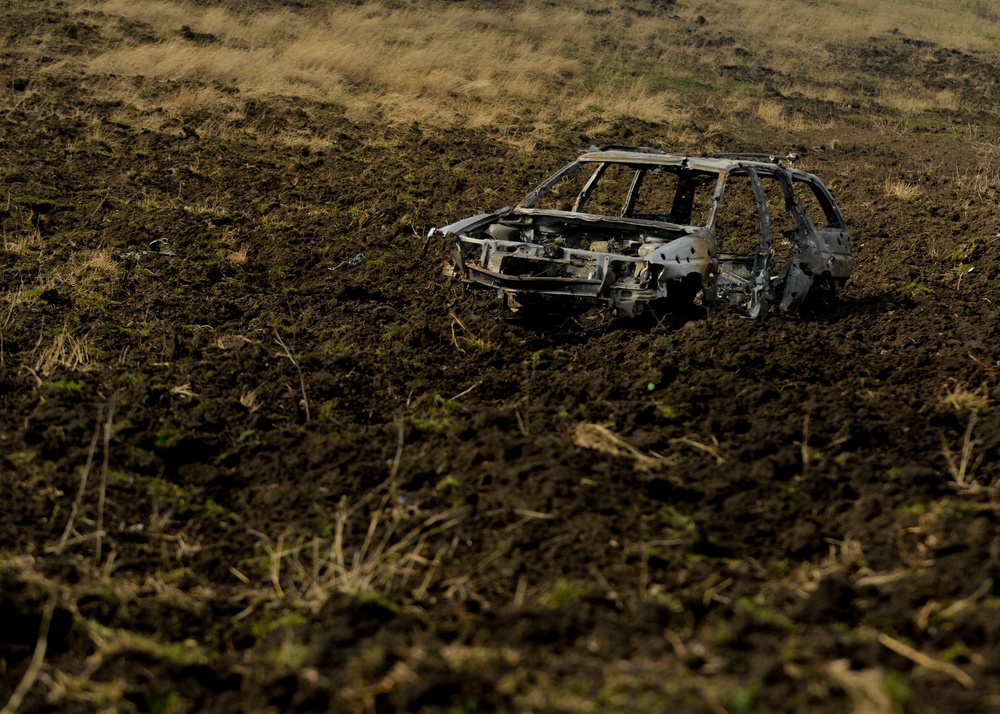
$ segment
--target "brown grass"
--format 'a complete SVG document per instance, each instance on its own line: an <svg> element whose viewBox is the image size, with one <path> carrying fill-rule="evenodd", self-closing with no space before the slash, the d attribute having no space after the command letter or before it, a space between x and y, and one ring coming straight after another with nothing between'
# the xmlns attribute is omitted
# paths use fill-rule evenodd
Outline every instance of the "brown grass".
<svg viewBox="0 0 1000 714"><path fill-rule="evenodd" d="M941 402L960 413L967 411L977 415L984 414L988 408L990 400L988 383L984 382L979 388L973 390L965 383L953 380L942 388Z"/></svg>
<svg viewBox="0 0 1000 714"><path fill-rule="evenodd" d="M52 276L53 282L70 287L76 286L82 291L92 289L101 291L106 288L108 281L118 276L121 270L119 265L111 256L110 250L100 248L98 249L83 249L73 255L64 263L53 270Z"/></svg>
<svg viewBox="0 0 1000 714"><path fill-rule="evenodd" d="M17 230L9 232L5 226L2 232L2 240L3 250L18 254L23 254L38 250L42 245L42 236L40 230Z"/></svg>
<svg viewBox="0 0 1000 714"><path fill-rule="evenodd" d="M89 368L92 360L89 342L86 336L79 337L72 335L67 326L58 331L50 343L45 348L36 348L37 355L33 368L36 374L44 378L52 376L57 370L64 369L70 371L84 371Z"/></svg>
<svg viewBox="0 0 1000 714"><path fill-rule="evenodd" d="M456 526L464 516L464 509L457 508L430 515L410 513L391 505L391 499L383 499L380 505L372 511L360 542L351 537L352 510L342 503L337 512L332 537L296 538L291 544L284 535L273 541L260 533L265 551L266 576L275 597L296 608L303 607L316 612L334 592L387 595L399 590L418 600L425 596L445 556L446 550L432 549L431 542L435 536ZM250 569L262 559L252 559L246 562Z"/></svg>
<svg viewBox="0 0 1000 714"><path fill-rule="evenodd" d="M242 246L226 254L226 259L235 265L244 265L248 259L249 246Z"/></svg>
<svg viewBox="0 0 1000 714"><path fill-rule="evenodd" d="M647 454L640 451L628 443L608 428L599 424L587 423L579 423L574 429L573 440L575 445L579 447L625 457L633 460L636 469L646 470L659 466L668 465L675 462L654 452Z"/></svg>
<svg viewBox="0 0 1000 714"><path fill-rule="evenodd" d="M961 188L971 188L977 195L981 199L1000 191L1000 148L992 143L983 141L975 127L970 127L967 138L968 142L976 147L977 159L975 167L967 170L958 172L955 177L956 184Z"/></svg>
<svg viewBox="0 0 1000 714"><path fill-rule="evenodd" d="M942 450L947 466L948 473L955 485L963 489L973 488L974 484L974 477L985 456L982 452L976 455L977 439L972 437L977 423L977 418L974 414L969 417L968 424L956 453L942 433Z"/></svg>
<svg viewBox="0 0 1000 714"><path fill-rule="evenodd" d="M950 444L944 434L941 434L942 454L945 459L947 471L953 483L960 489L972 489L976 487L974 477L985 456L985 452L976 453L979 440L973 437L980 416L987 412L990 402L988 384L984 382L978 389L972 390L964 383L953 380L950 384L946 384L942 390L941 403L950 407L959 415L968 415L967 426L960 442L955 448Z"/></svg>
<svg viewBox="0 0 1000 714"><path fill-rule="evenodd" d="M806 14L794 0L739 2L719 0L698 7L677 5L669 13L641 15L587 0L541 6L534 3L501 11L491 6L362 3L323 5L300 11L272 10L244 12L171 0L69 0L72 8L91 11L86 21L101 23L108 49L82 61L96 99L122 103L112 120L158 131L176 125L176 118L196 118L198 135L223 136L235 131L254 133L242 114L247 99L271 96L297 97L340 106L349 119L446 126L519 126L511 141L532 143L525 133L548 136L553 124L570 121L599 128L602 122L626 118L679 126L688 122L694 109L708 105L718 111L721 67L766 65L786 76L786 93L841 103L854 97L857 77L838 65L835 52L822 38L834 37L844 43L866 43L871 36L893 31L948 47L996 55L995 43L979 11L934 0L916 6L898 1L873 7L857 0L811 5ZM789 113L784 98L760 100L759 87L745 83L725 87L722 119L739 118L731 110L749 97L751 118L769 126L803 128L803 118ZM879 101L907 118L932 109L961 109L955 93L886 83ZM678 29L691 27L699 14L708 19L706 32L733 38L720 46L678 42ZM140 41L124 32L118 18L145 23L158 41ZM329 140L319 131L277 137L284 143L316 147ZM191 42L180 35L182 25L215 38L212 42ZM104 129L95 125L86 140L107 141Z"/></svg>
<svg viewBox="0 0 1000 714"><path fill-rule="evenodd" d="M48 577L40 567L40 562L30 555L19 555L0 559L0 567L8 577L45 597L37 642L31 662L18 687L1 711L5 714L15 714L32 685L40 684L48 707L62 710L71 704L84 704L89 709L127 711L133 708L125 698L127 683L120 679L106 681L96 673L109 660L137 655L179 666L205 664L209 659L208 654L200 644L191 639L175 642L169 640L169 633L148 634L110 627L90 619L81 613L77 603L83 598L128 603L139 599L163 599L194 609L213 596L211 592L184 592L170 583L171 574L148 576L140 583L123 576L110 577L109 568L99 568L83 560L75 562L81 579L73 584ZM52 662L45 662L48 628L56 608L72 613L75 632L91 641L92 652L85 660L65 671Z"/></svg>
<svg viewBox="0 0 1000 714"><path fill-rule="evenodd" d="M253 389L243 388L239 401L241 405L251 413L258 411L262 405L259 396L265 385L260 385Z"/></svg>
<svg viewBox="0 0 1000 714"><path fill-rule="evenodd" d="M919 186L897 179L889 177L884 181L884 191L887 196L905 201L911 201L920 196L922 192Z"/></svg>

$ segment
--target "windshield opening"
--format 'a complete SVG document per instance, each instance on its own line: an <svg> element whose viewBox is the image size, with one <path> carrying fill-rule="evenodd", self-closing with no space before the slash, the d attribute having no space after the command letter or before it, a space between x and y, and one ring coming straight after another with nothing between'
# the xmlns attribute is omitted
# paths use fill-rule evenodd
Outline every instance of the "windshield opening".
<svg viewBox="0 0 1000 714"><path fill-rule="evenodd" d="M717 178L717 174L676 166L664 166L607 162L593 164L582 163L574 170L562 172L552 184L533 193L520 207L539 210L578 213L610 217L630 218L664 222L680 225L703 225L707 222Z"/></svg>

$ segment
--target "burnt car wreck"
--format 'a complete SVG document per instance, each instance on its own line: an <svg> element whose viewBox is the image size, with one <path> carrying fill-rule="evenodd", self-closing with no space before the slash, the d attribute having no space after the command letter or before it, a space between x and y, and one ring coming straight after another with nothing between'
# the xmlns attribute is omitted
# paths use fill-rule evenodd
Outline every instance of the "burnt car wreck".
<svg viewBox="0 0 1000 714"><path fill-rule="evenodd" d="M536 295L607 304L629 317L639 314L650 305L683 306L698 298L707 308L734 305L751 318L764 318L773 304L786 311L801 306L809 296L838 296L852 271L850 234L832 194L817 176L790 167L795 155L721 154L709 157L672 154L653 149L608 146L585 153L544 181L516 207L471 217L431 231L429 237L444 236L457 242L452 274L471 288L497 289L501 297L523 302Z"/></svg>

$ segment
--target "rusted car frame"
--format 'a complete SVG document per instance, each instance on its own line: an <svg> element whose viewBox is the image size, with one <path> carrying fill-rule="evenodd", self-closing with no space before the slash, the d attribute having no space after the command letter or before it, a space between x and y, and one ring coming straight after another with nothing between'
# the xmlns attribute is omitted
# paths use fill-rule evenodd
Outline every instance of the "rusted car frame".
<svg viewBox="0 0 1000 714"><path fill-rule="evenodd" d="M787 166L794 157L748 155L686 156L645 148L606 147L585 153L546 179L516 207L475 216L432 230L430 236L447 236L455 241L454 275L473 288L496 289L502 297L521 301L535 294L608 304L625 315L638 315L650 304L683 305L698 297L708 308L733 304L752 318L763 318L773 304L783 311L801 306L810 294L837 295L852 273L850 234L834 198L819 177Z"/></svg>

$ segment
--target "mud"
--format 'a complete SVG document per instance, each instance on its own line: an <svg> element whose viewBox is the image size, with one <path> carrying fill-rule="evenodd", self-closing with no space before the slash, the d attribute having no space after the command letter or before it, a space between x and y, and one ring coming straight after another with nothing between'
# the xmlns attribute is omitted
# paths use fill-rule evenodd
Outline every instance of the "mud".
<svg viewBox="0 0 1000 714"><path fill-rule="evenodd" d="M984 711L1000 705L996 499L1000 421L991 401L1000 380L1000 249L996 187L984 174L983 136L970 142L963 118L913 130L845 119L834 128L793 132L745 128L712 137L711 150L770 150L793 145L836 194L855 238L855 271L844 301L815 312L748 323L735 313L669 315L660 323L624 320L598 309L571 316L511 319L488 294L468 294L441 274L451 246L425 239L428 227L510 203L588 143L658 144L663 127L616 127L597 138L568 126L526 155L487 132L349 123L335 107L248 100L243 124L210 137L193 120L154 132L137 128L84 77L67 70L8 87L2 133L0 282L9 300L0 307L0 545L0 700L6 701L29 668L42 622L51 616L43 668L20 710L257 711L810 711ZM270 134L319 127L330 143L319 148L271 143ZM930 667L890 648L897 640L934 659ZM909 45L901 41L876 53L890 68ZM897 179L918 188L908 199L886 190ZM603 425L622 441L596 439L589 424ZM367 259L354 269L333 269L359 252Z"/></svg>

